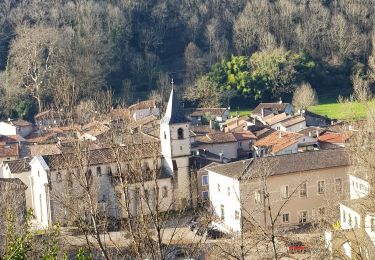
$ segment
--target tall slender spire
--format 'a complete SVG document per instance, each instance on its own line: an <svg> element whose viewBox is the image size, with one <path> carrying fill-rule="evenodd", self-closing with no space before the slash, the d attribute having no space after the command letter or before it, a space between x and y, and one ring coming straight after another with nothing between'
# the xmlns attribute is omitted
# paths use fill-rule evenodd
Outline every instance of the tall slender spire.
<svg viewBox="0 0 375 260"><path fill-rule="evenodd" d="M174 92L174 84L173 77L171 83L172 87L167 107L165 115L162 120L163 123L170 123L168 124L175 123L182 123L187 122L183 112L180 108L176 95Z"/></svg>

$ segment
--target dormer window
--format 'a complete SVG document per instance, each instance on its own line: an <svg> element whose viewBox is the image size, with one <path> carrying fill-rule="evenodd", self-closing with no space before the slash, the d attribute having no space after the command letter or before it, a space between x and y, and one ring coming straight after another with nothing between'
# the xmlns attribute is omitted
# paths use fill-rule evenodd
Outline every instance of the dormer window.
<svg viewBox="0 0 375 260"><path fill-rule="evenodd" d="M181 128L180 127L177 131L178 139L183 139L184 137L184 130Z"/></svg>

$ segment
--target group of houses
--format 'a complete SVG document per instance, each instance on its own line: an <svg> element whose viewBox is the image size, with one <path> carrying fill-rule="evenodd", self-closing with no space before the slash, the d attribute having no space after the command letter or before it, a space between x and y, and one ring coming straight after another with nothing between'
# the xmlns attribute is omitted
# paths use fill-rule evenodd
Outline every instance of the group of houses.
<svg viewBox="0 0 375 260"><path fill-rule="evenodd" d="M368 194L369 181L350 172L350 163L345 146L355 132L353 128L307 111L295 111L292 105L281 101L274 103L261 103L252 111L251 116L230 116L230 108L211 108L185 109L181 107L172 87L166 110L163 115L154 100L141 101L127 108L113 109L105 116L82 125L69 123L60 112L49 110L35 116L35 125L23 120L10 120L0 123L0 185L1 189L9 189L13 185L15 189L24 191L23 203L35 213L34 228L47 228L57 221L68 226L73 219L63 198L71 203L70 208L79 208L79 200L69 200L69 195L77 193L82 185L74 177L84 175L87 185L96 184L96 198L101 210L115 220L146 214L157 208L160 212L210 205L214 215L213 224L225 232L240 233L246 228L271 226L270 213L271 207L278 227L289 229L316 222L329 212L333 221L340 218L343 229L359 228L370 222L372 227L365 229L371 239L375 237L371 213L362 210L356 203ZM133 175L131 180L127 179L125 190L123 179ZM331 233L331 241L336 234Z"/></svg>

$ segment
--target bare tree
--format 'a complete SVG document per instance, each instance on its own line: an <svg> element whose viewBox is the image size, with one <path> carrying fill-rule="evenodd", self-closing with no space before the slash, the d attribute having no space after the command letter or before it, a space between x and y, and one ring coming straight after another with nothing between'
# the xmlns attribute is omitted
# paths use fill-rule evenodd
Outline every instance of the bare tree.
<svg viewBox="0 0 375 260"><path fill-rule="evenodd" d="M354 71L351 77L352 82L353 86L355 99L360 102L365 102L371 99L372 94L371 93L369 81L365 79L363 75L361 75L361 70L357 69L358 70Z"/></svg>
<svg viewBox="0 0 375 260"><path fill-rule="evenodd" d="M222 96L218 87L214 82L210 80L208 76L204 76L199 79L193 84L187 87L184 94L184 98L190 101L196 102L199 107L207 107L205 108L214 107L219 107L221 104Z"/></svg>
<svg viewBox="0 0 375 260"><path fill-rule="evenodd" d="M293 102L292 100L293 106L297 109L306 109L311 106L319 104L318 103L318 98L316 92L311 86L310 84L305 82L298 86L294 92L293 97Z"/></svg>

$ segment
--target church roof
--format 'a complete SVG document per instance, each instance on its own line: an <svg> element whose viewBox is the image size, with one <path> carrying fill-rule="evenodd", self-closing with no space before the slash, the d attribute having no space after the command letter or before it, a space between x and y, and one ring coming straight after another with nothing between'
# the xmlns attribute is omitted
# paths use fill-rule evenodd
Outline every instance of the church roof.
<svg viewBox="0 0 375 260"><path fill-rule="evenodd" d="M176 95L174 92L173 86L171 92L169 99L165 115L162 120L162 123L170 124L179 123L183 123L187 122L187 120L183 112L180 108Z"/></svg>

